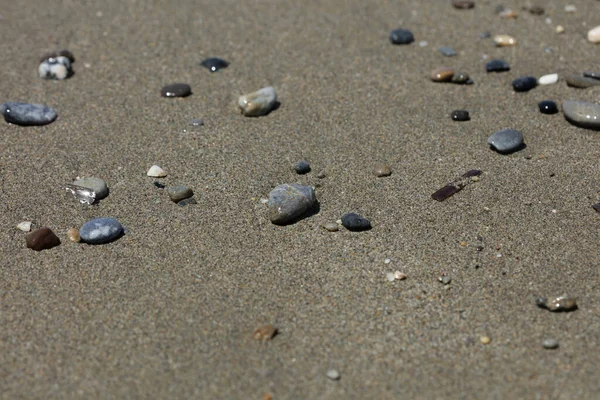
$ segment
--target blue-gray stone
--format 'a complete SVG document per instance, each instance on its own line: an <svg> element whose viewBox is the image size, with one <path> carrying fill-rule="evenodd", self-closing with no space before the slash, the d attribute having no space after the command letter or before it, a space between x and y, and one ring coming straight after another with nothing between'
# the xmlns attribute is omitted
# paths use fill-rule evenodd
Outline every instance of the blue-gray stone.
<svg viewBox="0 0 600 400"><path fill-rule="evenodd" d="M271 222L278 225L282 225L292 223L306 215L317 206L317 200L314 190L311 186L307 186L296 184L283 184L274 188L269 194L268 209L268 215Z"/></svg>
<svg viewBox="0 0 600 400"><path fill-rule="evenodd" d="M361 231L370 230L372 227L370 221L362 216L358 214L354 213L348 213L343 215L341 219L342 221L342 225L347 229L351 231Z"/></svg>
<svg viewBox="0 0 600 400"><path fill-rule="evenodd" d="M505 129L492 134L488 139L488 144L494 148L497 152L502 153L510 153L519 150L523 145L523 137L521 132L516 130L510 129Z"/></svg>
<svg viewBox="0 0 600 400"><path fill-rule="evenodd" d="M455 50L451 47L447 46L443 46L439 48L438 51L445 56L450 57L452 57L456 55L456 54Z"/></svg>
<svg viewBox="0 0 600 400"><path fill-rule="evenodd" d="M300 161L294 165L294 170L295 170L297 174L306 174L311 171L311 167L309 162L308 162L304 160Z"/></svg>
<svg viewBox="0 0 600 400"><path fill-rule="evenodd" d="M600 130L600 104L579 101L567 100L562 103L563 113L568 121L573 124L585 128Z"/></svg>
<svg viewBox="0 0 600 400"><path fill-rule="evenodd" d="M536 87L537 85L537 78L530 76L523 76L513 80L512 84L513 88L516 92L525 92L530 90Z"/></svg>
<svg viewBox="0 0 600 400"><path fill-rule="evenodd" d="M108 217L104 217L91 220L87 222L80 228L79 233L82 241L91 244L102 244L110 242L120 237L123 233L123 227L116 219Z"/></svg>
<svg viewBox="0 0 600 400"><path fill-rule="evenodd" d="M411 44L414 40L414 36L412 32L408 30L404 29L398 29L391 31L389 38L392 44L399 45Z"/></svg>
<svg viewBox="0 0 600 400"><path fill-rule="evenodd" d="M40 125L45 125L54 121L57 117L55 110L47 106L38 104L31 104L19 102L6 102L0 107L0 111L7 122L23 126Z"/></svg>

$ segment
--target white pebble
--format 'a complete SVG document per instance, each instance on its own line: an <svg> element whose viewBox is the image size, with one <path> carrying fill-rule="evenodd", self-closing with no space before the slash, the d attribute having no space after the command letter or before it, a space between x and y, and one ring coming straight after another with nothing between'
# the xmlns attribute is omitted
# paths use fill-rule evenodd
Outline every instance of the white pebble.
<svg viewBox="0 0 600 400"><path fill-rule="evenodd" d="M167 176L167 173L160 167L156 165L153 165L148 171L146 176L158 178L165 177Z"/></svg>
<svg viewBox="0 0 600 400"><path fill-rule="evenodd" d="M337 380L340 379L340 373L335 369L331 369L327 371L326 375L329 379L333 380Z"/></svg>
<svg viewBox="0 0 600 400"><path fill-rule="evenodd" d="M577 9L575 5L565 5L564 10L565 12L569 13L573 13L577 11Z"/></svg>
<svg viewBox="0 0 600 400"><path fill-rule="evenodd" d="M28 221L23 221L25 222L20 222L17 226L18 229L24 232L30 232L31 230L32 222Z"/></svg>
<svg viewBox="0 0 600 400"><path fill-rule="evenodd" d="M600 26L596 26L589 31L587 37L588 41L592 42L593 43L600 43Z"/></svg>
<svg viewBox="0 0 600 400"><path fill-rule="evenodd" d="M564 33L565 29L562 25L558 25L557 27L556 25L555 31L556 29L556 33L560 34Z"/></svg>
<svg viewBox="0 0 600 400"><path fill-rule="evenodd" d="M428 44L428 42L423 40L424 41L420 41L419 44L420 47L426 47Z"/></svg>
<svg viewBox="0 0 600 400"><path fill-rule="evenodd" d="M391 261L392 260L388 258L387 257L384 261L385 264L389 264Z"/></svg>
<svg viewBox="0 0 600 400"><path fill-rule="evenodd" d="M275 89L269 86L258 90L258 91L240 96L238 100L238 104L242 111L243 115L250 117L258 117L269 113L274 107L277 101L277 97Z"/></svg>
<svg viewBox="0 0 600 400"><path fill-rule="evenodd" d="M553 74L548 74L543 76L538 79L538 83L541 85L547 85L556 83L558 80L558 74L556 73L551 73Z"/></svg>
<svg viewBox="0 0 600 400"><path fill-rule="evenodd" d="M390 282L392 282L396 280L395 274L392 272L387 272L386 275L386 279Z"/></svg>

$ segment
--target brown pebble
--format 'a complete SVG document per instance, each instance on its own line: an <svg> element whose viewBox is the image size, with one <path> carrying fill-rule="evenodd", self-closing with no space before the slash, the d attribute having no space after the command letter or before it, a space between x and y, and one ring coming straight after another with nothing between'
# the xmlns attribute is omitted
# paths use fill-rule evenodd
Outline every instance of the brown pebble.
<svg viewBox="0 0 600 400"><path fill-rule="evenodd" d="M384 163L376 163L373 169L373 173L378 177L385 177L391 175L392 171L390 166Z"/></svg>
<svg viewBox="0 0 600 400"><path fill-rule="evenodd" d="M517 45L517 40L513 37L509 35L503 34L499 35L495 35L493 39L495 43L498 47L513 46Z"/></svg>
<svg viewBox="0 0 600 400"><path fill-rule="evenodd" d="M499 15L501 18L510 19L515 19L518 17L518 13L515 11L511 9L505 9L499 13Z"/></svg>
<svg viewBox="0 0 600 400"><path fill-rule="evenodd" d="M278 330L272 325L268 324L258 328L254 331L253 336L254 340L267 341L271 340L277 333Z"/></svg>
<svg viewBox="0 0 600 400"><path fill-rule="evenodd" d="M454 8L461 9L471 9L475 7L475 1L471 0L452 0L452 5Z"/></svg>
<svg viewBox="0 0 600 400"><path fill-rule="evenodd" d="M454 72L452 68L443 66L443 67L436 68L436 69L431 72L431 80L435 82L447 82L451 80L454 74Z"/></svg>
<svg viewBox="0 0 600 400"><path fill-rule="evenodd" d="M67 235L70 241L75 242L80 242L81 238L80 237L79 230L76 228L71 228L67 231Z"/></svg>
<svg viewBox="0 0 600 400"><path fill-rule="evenodd" d="M56 235L51 229L46 227L42 227L32 232L25 236L26 243L26 247L36 251L40 251L52 248L61 244L60 239Z"/></svg>

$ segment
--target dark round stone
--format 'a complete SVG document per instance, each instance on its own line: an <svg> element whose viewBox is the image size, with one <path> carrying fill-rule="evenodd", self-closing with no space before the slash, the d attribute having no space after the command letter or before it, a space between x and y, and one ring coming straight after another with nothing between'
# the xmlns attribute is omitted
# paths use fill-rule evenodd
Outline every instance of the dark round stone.
<svg viewBox="0 0 600 400"><path fill-rule="evenodd" d="M454 121L466 121L470 120L470 116L468 111L466 110L456 110L452 112L451 116Z"/></svg>
<svg viewBox="0 0 600 400"><path fill-rule="evenodd" d="M348 213L343 215L341 219L342 221L342 225L347 229L351 231L361 231L370 230L372 227L370 221L358 214L354 213Z"/></svg>
<svg viewBox="0 0 600 400"><path fill-rule="evenodd" d="M311 171L311 169L310 165L307 161L301 160L303 161L300 161L294 165L294 170L299 174L306 174Z"/></svg>
<svg viewBox="0 0 600 400"><path fill-rule="evenodd" d="M489 61L486 65L486 71L489 72L500 72L509 71L510 67L509 63L503 60L496 59Z"/></svg>
<svg viewBox="0 0 600 400"><path fill-rule="evenodd" d="M396 29L391 32L389 38L392 43L396 45L400 45L409 44L413 42L414 42L414 36L412 32L408 30L404 29Z"/></svg>
<svg viewBox="0 0 600 400"><path fill-rule="evenodd" d="M214 57L212 58L208 58L204 60L200 63L200 65L208 69L212 72L217 72L218 70L226 68L229 64L228 62L220 58Z"/></svg>
<svg viewBox="0 0 600 400"><path fill-rule="evenodd" d="M191 95L191 86L187 84L183 83L176 83L165 86L161 89L161 95L164 97L185 97Z"/></svg>
<svg viewBox="0 0 600 400"><path fill-rule="evenodd" d="M512 82L513 89L517 92L525 92L530 90L536 87L537 85L537 80L535 77L529 76L524 76L516 79Z"/></svg>
<svg viewBox="0 0 600 400"><path fill-rule="evenodd" d="M554 101L549 100L545 100L538 103L538 106L541 113L546 114L555 114L559 112L557 105Z"/></svg>

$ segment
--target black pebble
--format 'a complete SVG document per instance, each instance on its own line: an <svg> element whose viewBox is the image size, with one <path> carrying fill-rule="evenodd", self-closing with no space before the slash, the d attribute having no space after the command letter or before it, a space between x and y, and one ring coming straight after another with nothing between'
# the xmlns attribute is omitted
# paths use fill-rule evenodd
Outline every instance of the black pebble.
<svg viewBox="0 0 600 400"><path fill-rule="evenodd" d="M496 59L488 62L485 67L487 72L500 72L509 71L510 67L509 63L503 60Z"/></svg>
<svg viewBox="0 0 600 400"><path fill-rule="evenodd" d="M515 79L512 83L513 88L517 92L525 92L530 90L536 87L537 85L537 78L530 76L525 76Z"/></svg>
<svg viewBox="0 0 600 400"><path fill-rule="evenodd" d="M160 189L164 189L166 186L156 181L153 182L153 183L155 187L159 188Z"/></svg>
<svg viewBox="0 0 600 400"><path fill-rule="evenodd" d="M370 230L372 227L370 221L362 216L355 213L348 213L343 215L341 219L342 221L342 225L347 229L351 231L361 231Z"/></svg>
<svg viewBox="0 0 600 400"><path fill-rule="evenodd" d="M538 106L541 113L546 114L554 114L558 113L558 109L557 104L553 101L549 100L545 100L538 103Z"/></svg>
<svg viewBox="0 0 600 400"><path fill-rule="evenodd" d="M456 110L452 112L451 116L454 121L466 121L470 120L470 116L468 111L466 110Z"/></svg>
<svg viewBox="0 0 600 400"><path fill-rule="evenodd" d="M311 171L311 169L310 164L306 161L303 160L294 165L294 170L299 174L305 174Z"/></svg>
<svg viewBox="0 0 600 400"><path fill-rule="evenodd" d="M584 76L589 78L600 79L600 72L589 71L585 71L583 74Z"/></svg>
<svg viewBox="0 0 600 400"><path fill-rule="evenodd" d="M204 60L199 65L203 66L208 69L212 72L217 72L218 70L226 68L229 64L228 62L222 59L215 57L211 58L208 58Z"/></svg>
<svg viewBox="0 0 600 400"><path fill-rule="evenodd" d="M183 83L176 83L165 86L161 89L161 95L164 97L185 97L191 95L191 89L190 85Z"/></svg>
<svg viewBox="0 0 600 400"><path fill-rule="evenodd" d="M414 36L412 32L408 30L404 29L396 29L391 32L389 38L392 43L396 45L411 44L414 40Z"/></svg>

